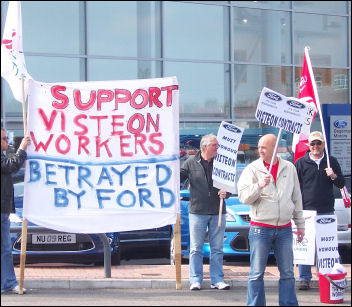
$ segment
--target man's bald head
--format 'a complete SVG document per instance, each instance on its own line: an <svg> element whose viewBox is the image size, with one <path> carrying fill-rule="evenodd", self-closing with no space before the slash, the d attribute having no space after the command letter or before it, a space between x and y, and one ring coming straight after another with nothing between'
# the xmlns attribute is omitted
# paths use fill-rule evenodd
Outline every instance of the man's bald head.
<svg viewBox="0 0 352 307"><path fill-rule="evenodd" d="M275 147L276 141L277 141L277 137L273 134L266 134L259 139L258 145L258 149L260 157L266 162L270 164Z"/></svg>
<svg viewBox="0 0 352 307"><path fill-rule="evenodd" d="M262 144L264 143L268 145L268 146L272 146L274 148L276 143L277 137L273 134L267 134L263 136L259 139L258 146L262 143Z"/></svg>

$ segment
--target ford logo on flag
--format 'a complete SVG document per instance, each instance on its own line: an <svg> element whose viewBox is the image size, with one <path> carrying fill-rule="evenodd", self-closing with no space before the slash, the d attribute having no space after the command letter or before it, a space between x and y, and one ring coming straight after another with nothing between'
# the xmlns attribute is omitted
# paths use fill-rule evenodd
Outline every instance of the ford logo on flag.
<svg viewBox="0 0 352 307"><path fill-rule="evenodd" d="M347 121L343 120L337 120L335 121L334 121L333 125L335 126L333 127L340 128L345 128L347 125Z"/></svg>
<svg viewBox="0 0 352 307"><path fill-rule="evenodd" d="M223 124L223 127L228 130L232 132L239 133L241 133L241 130L228 124Z"/></svg>
<svg viewBox="0 0 352 307"><path fill-rule="evenodd" d="M335 221L335 219L333 218L321 217L323 218L319 218L315 221L317 221L317 223L321 224L325 224L334 223Z"/></svg>
<svg viewBox="0 0 352 307"><path fill-rule="evenodd" d="M274 93L270 92L267 92L263 94L268 98L272 100L279 101L283 100L282 99L280 96Z"/></svg>
<svg viewBox="0 0 352 307"><path fill-rule="evenodd" d="M297 101L291 100L287 100L287 104L294 108L300 109L304 109L306 107L303 104Z"/></svg>

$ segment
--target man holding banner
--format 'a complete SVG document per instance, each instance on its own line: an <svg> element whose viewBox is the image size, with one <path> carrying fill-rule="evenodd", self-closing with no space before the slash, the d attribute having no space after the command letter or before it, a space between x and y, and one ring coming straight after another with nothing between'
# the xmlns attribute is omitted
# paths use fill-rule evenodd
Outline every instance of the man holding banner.
<svg viewBox="0 0 352 307"><path fill-rule="evenodd" d="M10 237L10 221L9 219L10 213L14 212L14 194L13 189L12 174L18 171L24 163L27 155L26 152L27 147L31 142L29 136L23 138L18 150L13 157L6 157L4 153L8 148L8 139L4 128L1 128L1 293L7 292L19 294L19 286L15 275L12 256L12 245ZM22 289L24 294L26 290Z"/></svg>
<svg viewBox="0 0 352 307"><path fill-rule="evenodd" d="M317 215L334 215L334 200L333 185L341 189L346 184L339 164L336 158L330 156L330 168L327 163L327 157L324 153L325 143L324 138L322 133L318 131L314 131L309 136L309 149L303 157L297 160L295 165L297 170L298 177L302 194L303 202L303 209L308 210L313 210L317 211ZM310 283L312 276L310 265L299 265L299 290L308 290L310 287Z"/></svg>
<svg viewBox="0 0 352 307"><path fill-rule="evenodd" d="M262 136L258 143L259 158L247 166L240 177L238 183L238 195L241 202L250 205L251 209L250 214L251 219L249 235L250 251L250 270L247 293L247 305L265 306L266 302L263 277L271 247L273 248L280 273L279 288L279 305L286 305L291 306L298 305L295 289L295 282L293 266L293 254L292 243L293 237L291 219L293 219L297 227L297 236L299 243L303 239L305 225L302 208L302 199L297 174L293 164L278 157L275 152L276 136L272 134Z"/></svg>
<svg viewBox="0 0 352 307"><path fill-rule="evenodd" d="M190 273L189 277L190 283L190 290L200 290L203 277L203 247L207 229L209 237L211 253L210 254L210 267L211 289L227 290L231 287L224 282L223 263L223 241L226 223L225 219L226 213L226 205L223 206L221 214L221 226L218 228L218 221L220 198L224 199L228 196L225 190L220 190L214 187L212 178L213 166L213 161L219 147L216 135L210 134L202 137L200 144L201 151L187 160L180 169L180 174L181 182L188 178L190 185L189 223L190 241L190 257L189 261L190 267Z"/></svg>

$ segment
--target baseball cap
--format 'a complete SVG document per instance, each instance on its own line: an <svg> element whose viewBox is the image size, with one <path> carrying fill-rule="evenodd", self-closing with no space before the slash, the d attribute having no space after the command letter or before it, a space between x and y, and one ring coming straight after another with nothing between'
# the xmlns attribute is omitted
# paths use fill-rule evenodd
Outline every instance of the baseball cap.
<svg viewBox="0 0 352 307"><path fill-rule="evenodd" d="M313 131L315 132L310 133L308 141L309 143L315 140L321 140L319 141L324 142L323 134L322 133L318 131Z"/></svg>

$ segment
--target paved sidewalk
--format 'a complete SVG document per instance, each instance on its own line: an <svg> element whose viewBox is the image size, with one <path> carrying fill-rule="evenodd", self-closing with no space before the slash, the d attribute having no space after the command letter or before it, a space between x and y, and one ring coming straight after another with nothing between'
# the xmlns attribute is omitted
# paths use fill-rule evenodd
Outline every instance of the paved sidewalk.
<svg viewBox="0 0 352 307"><path fill-rule="evenodd" d="M49 288L53 287L65 289L108 288L140 288L171 289L176 287L176 273L175 266L169 265L128 265L112 266L111 271L111 278L105 278L104 266L76 266L61 264L56 265L27 265L25 269L24 280L24 287L29 288ZM224 265L224 269L225 281L234 287L239 286L247 286L249 267L248 265ZM276 265L268 265L265 274L265 286L277 286L279 278L279 273ZM187 289L189 286L188 276L189 272L189 264L182 264L181 270L182 289ZM203 287L210 287L209 265L204 264L204 276ZM312 288L319 288L319 283L316 268L312 267L313 278L312 283ZM347 271L347 275L348 285L351 285L351 264L343 264ZM15 268L16 276L19 278L20 269L18 265ZM298 267L294 271L298 276Z"/></svg>

